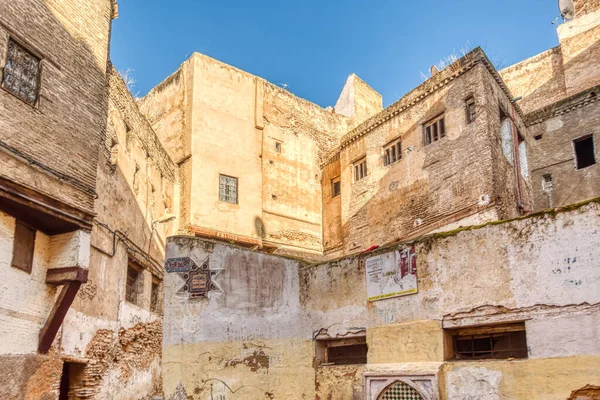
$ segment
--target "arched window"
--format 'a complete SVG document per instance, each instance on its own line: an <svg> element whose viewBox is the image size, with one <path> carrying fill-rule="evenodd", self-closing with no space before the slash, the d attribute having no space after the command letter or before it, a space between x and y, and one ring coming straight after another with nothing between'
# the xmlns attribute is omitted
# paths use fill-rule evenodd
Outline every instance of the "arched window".
<svg viewBox="0 0 600 400"><path fill-rule="evenodd" d="M423 400L423 397L419 394L417 390L412 387L404 382L396 381L386 388L379 397L378 400Z"/></svg>

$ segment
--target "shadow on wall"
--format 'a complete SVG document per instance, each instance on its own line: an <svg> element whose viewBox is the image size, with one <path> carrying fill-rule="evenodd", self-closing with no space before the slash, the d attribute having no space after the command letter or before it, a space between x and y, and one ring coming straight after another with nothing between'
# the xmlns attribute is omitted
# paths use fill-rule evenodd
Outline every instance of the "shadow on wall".
<svg viewBox="0 0 600 400"><path fill-rule="evenodd" d="M0 31L23 41L26 48L32 46L46 58L58 61L61 68L57 70L56 63L45 61L41 73L39 105L35 110L4 90L0 95L3 111L0 117L0 142L10 153L21 152L36 163L45 166L46 174L54 187L61 187L63 177L67 176L76 180L83 179L75 175L95 174L99 150L106 131L106 118L108 107L107 88L103 81L106 75L106 65L98 65L98 52L88 46L87 42L71 34L77 24L64 24L57 16L65 7L78 8L69 2L25 1L12 0L0 2ZM0 399L55 399L60 386L63 364L59 353L53 348L48 355L33 354L0 354L0 369L2 376L0 387ZM103 11L110 13L111 2L106 0L106 10L99 6L99 1L89 5L90 9L98 6L95 22L105 24L110 15L99 15ZM18 182L17 170L8 170L2 174ZM76 159L79 154L83 157L93 157L86 161L84 166ZM30 178L39 173L40 169L30 166ZM53 195L45 190L30 181L38 191ZM71 197L68 201L72 204L85 196L75 199ZM57 3L55 8L48 8L47 3ZM19 335L19 329L15 329L13 335ZM0 58L7 55L0 50ZM110 29L106 25L106 36Z"/></svg>
<svg viewBox="0 0 600 400"><path fill-rule="evenodd" d="M262 218L258 216L256 216L254 221L255 229L257 236L263 239L266 237L266 229L263 222Z"/></svg>

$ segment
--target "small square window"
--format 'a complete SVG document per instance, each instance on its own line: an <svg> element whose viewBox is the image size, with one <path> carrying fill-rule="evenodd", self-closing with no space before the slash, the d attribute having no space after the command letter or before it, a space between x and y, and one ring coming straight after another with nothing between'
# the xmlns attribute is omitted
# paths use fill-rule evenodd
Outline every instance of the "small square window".
<svg viewBox="0 0 600 400"><path fill-rule="evenodd" d="M426 123L423 127L423 135L424 145L428 145L439 140L445 136L445 127L444 116L443 114Z"/></svg>
<svg viewBox="0 0 600 400"><path fill-rule="evenodd" d="M528 357L525 327L525 323L514 323L512 324L482 326L478 327L451 329L445 330L445 334L447 346L446 357L447 360L470 360L493 359L524 358Z"/></svg>
<svg viewBox="0 0 600 400"><path fill-rule="evenodd" d="M18 268L28 273L31 273L33 260L36 231L28 226L17 220L16 222L14 239L13 244L13 252L11 265L16 268Z"/></svg>
<svg viewBox="0 0 600 400"><path fill-rule="evenodd" d="M342 365L363 364L367 364L367 358L368 348L365 336L353 338L343 339L325 339L316 341L316 357L319 365Z"/></svg>
<svg viewBox="0 0 600 400"><path fill-rule="evenodd" d="M277 153L281 153L282 151L282 143L278 141L276 141L275 144L275 150Z"/></svg>
<svg viewBox="0 0 600 400"><path fill-rule="evenodd" d="M354 181L356 182L362 179L367 176L367 162L366 157L365 157L353 164L354 170Z"/></svg>
<svg viewBox="0 0 600 400"><path fill-rule="evenodd" d="M398 139L389 144L384 147L384 166L388 166L398 161L402 158L402 152L401 141Z"/></svg>
<svg viewBox="0 0 600 400"><path fill-rule="evenodd" d="M35 105L38 98L40 75L40 59L18 44L9 38L6 59L2 81L2 87L20 99L31 105Z"/></svg>
<svg viewBox="0 0 600 400"><path fill-rule="evenodd" d="M332 197L336 197L340 195L341 193L341 184L340 177L337 177L331 180L332 193Z"/></svg>
<svg viewBox="0 0 600 400"><path fill-rule="evenodd" d="M476 121L476 106L474 97L469 97L466 101L466 116L467 124L470 124Z"/></svg>
<svg viewBox="0 0 600 400"><path fill-rule="evenodd" d="M590 135L585 137L574 140L575 158L576 156L577 169L585 168L595 164L596 163L593 137L594 136Z"/></svg>
<svg viewBox="0 0 600 400"><path fill-rule="evenodd" d="M126 292L126 300L131 303L138 305L141 299L142 287L142 269L138 266L132 262L129 262L127 269Z"/></svg>
<svg viewBox="0 0 600 400"><path fill-rule="evenodd" d="M220 175L220 200L226 202L234 204L238 204L238 179L234 177L224 175Z"/></svg>

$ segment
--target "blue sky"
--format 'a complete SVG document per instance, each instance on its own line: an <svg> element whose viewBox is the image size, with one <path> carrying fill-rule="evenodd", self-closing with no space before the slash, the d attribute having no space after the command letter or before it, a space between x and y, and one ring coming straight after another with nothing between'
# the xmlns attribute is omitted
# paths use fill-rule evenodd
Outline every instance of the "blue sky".
<svg viewBox="0 0 600 400"><path fill-rule="evenodd" d="M495 63L508 66L557 45L556 26L550 23L558 14L556 0L413 0L380 1L376 0L319 1L313 0L290 1L150 0L119 0L119 18L113 22L111 58L118 70L132 69L135 80L134 94L143 95L177 69L179 65L195 51L205 54L278 84L286 83L292 93L325 107L334 104L349 74L355 73L383 95L385 107L422 82L421 74L445 57L465 47L481 46Z"/></svg>

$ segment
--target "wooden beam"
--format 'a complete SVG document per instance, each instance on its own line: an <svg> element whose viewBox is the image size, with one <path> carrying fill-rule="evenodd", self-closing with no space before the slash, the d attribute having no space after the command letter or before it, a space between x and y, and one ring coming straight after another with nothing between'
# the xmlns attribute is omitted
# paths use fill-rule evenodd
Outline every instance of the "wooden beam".
<svg viewBox="0 0 600 400"><path fill-rule="evenodd" d="M47 284L51 284L62 285L71 282L76 281L82 283L86 283L88 278L88 269L80 267L65 267L61 268L53 268L47 270L46 281Z"/></svg>
<svg viewBox="0 0 600 400"><path fill-rule="evenodd" d="M41 193L35 190L0 177L0 209L16 218L24 221L33 227L49 235L74 231L80 229L91 231L94 214L88 212Z"/></svg>
<svg viewBox="0 0 600 400"><path fill-rule="evenodd" d="M50 348L63 321L65 316L73 301L79 289L81 282L77 281L72 281L66 283L63 287L55 303L45 324L40 333L38 351L39 353L46 354Z"/></svg>

